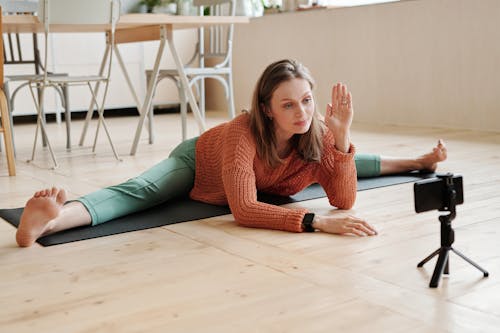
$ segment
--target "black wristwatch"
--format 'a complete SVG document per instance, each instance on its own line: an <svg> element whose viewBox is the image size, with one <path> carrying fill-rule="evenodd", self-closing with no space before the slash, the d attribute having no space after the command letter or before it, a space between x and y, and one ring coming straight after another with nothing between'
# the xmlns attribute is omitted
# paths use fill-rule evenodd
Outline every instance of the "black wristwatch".
<svg viewBox="0 0 500 333"><path fill-rule="evenodd" d="M313 223L315 215L314 213L306 213L304 217L302 222L302 226L303 232L314 232L315 230L314 226L313 228Z"/></svg>

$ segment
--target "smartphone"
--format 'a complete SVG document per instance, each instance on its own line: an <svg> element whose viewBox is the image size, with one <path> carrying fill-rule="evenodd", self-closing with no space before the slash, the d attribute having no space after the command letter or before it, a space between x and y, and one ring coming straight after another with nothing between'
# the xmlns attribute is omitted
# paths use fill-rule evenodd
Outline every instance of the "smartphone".
<svg viewBox="0 0 500 333"><path fill-rule="evenodd" d="M414 183L414 199L415 211L419 213L431 210L436 210L443 211L447 210L450 203L449 194L447 188L447 179L438 177L424 180ZM453 175L451 178L456 194L455 204L458 205L464 203L463 192L463 180L461 175Z"/></svg>

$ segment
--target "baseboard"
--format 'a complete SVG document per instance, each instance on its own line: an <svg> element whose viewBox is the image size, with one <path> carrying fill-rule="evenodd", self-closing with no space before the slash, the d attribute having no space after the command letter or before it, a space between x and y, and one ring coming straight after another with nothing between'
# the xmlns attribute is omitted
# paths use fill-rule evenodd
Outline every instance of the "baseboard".
<svg viewBox="0 0 500 333"><path fill-rule="evenodd" d="M130 107L128 108L123 108L105 109L104 114L105 118L117 117L136 116L140 115L136 107ZM173 105L160 105L154 107L154 113L157 114L180 113L180 109L179 105ZM15 124L28 123L36 123L36 115L34 114L32 115L14 115L13 119ZM79 119L84 119L86 115L87 111L85 110L76 110L71 112L71 116L72 120ZM56 122L56 113L47 113L46 118L47 122ZM61 119L65 121L65 117L64 113L61 113ZM93 118L98 118L97 112L94 112Z"/></svg>

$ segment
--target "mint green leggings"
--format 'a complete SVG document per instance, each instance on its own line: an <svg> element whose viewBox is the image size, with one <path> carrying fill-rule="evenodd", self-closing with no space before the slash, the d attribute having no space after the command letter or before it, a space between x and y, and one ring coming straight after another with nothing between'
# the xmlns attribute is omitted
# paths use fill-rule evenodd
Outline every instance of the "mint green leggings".
<svg viewBox="0 0 500 333"><path fill-rule="evenodd" d="M118 185L108 187L89 194L78 199L86 208L91 216L93 226L129 214L149 208L169 200L175 197L187 195L194 185L195 165L195 145L198 138L193 138L182 143L173 150L169 157L138 176ZM380 155L356 154L355 159L358 177L370 177L380 175Z"/></svg>

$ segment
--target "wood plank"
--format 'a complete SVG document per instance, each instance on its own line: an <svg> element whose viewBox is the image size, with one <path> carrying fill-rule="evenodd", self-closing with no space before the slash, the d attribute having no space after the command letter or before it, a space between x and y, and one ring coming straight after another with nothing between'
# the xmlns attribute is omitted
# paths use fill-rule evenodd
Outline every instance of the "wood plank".
<svg viewBox="0 0 500 333"><path fill-rule="evenodd" d="M191 29L203 25L207 26L211 25L228 24L244 24L249 23L249 18L244 16L225 16L181 16L162 14L126 14L121 16L116 26L117 30L135 28L156 25L172 25L174 29ZM3 25L4 32L13 33L24 33L35 32L42 33L44 29L43 25L36 16L26 15L11 15L4 18ZM80 33L103 32L110 30L111 24L54 24L50 26L50 31L56 33Z"/></svg>
<svg viewBox="0 0 500 333"><path fill-rule="evenodd" d="M456 256L452 256L449 277L442 280L438 289L427 288L434 262L430 262L421 269L416 268L416 263L439 245L438 211L415 215L413 207L412 184L407 184L360 192L355 207L349 213L364 216L380 230L377 237L358 238L323 234L299 234L238 227L230 215L45 248L37 246L27 249L17 249L14 239L15 229L0 220L0 283L1 297L0 330L8 332L138 332L204 332L208 331L318 332L347 330L351 332L469 332L473 330L495 333L500 325L497 296L500 283L500 256L497 250L500 208L500 133L355 124L352 137L360 151L385 153L407 156L428 151L439 137L444 137L450 150L449 160L441 165L440 170L459 172L464 175L465 203L458 207L458 215L454 223L456 230L456 248L489 270L492 276L484 280L480 273ZM55 185L67 188L72 198L133 177L164 158L179 142L179 114L155 115L157 133L155 145L147 145L145 139L137 155L133 157L126 154L130 146L130 127L136 117L108 118L108 125L115 135L118 152L124 152L124 163L115 162L103 136L98 141L99 155L88 154L86 146L61 156L59 170L47 170L51 160L46 151L39 151L40 158L34 165L23 162L30 154L35 124L16 124L18 156L18 177L0 176L0 201L2 208L21 206L36 189ZM48 123L47 127L58 153L65 151L64 124ZM290 205L306 207L321 214L337 214L324 198ZM226 113L208 111L207 126L212 127L226 120ZM199 134L191 114L188 132L193 136ZM81 130L83 121L73 120L75 134ZM0 157L0 169L7 163Z"/></svg>
<svg viewBox="0 0 500 333"><path fill-rule="evenodd" d="M115 43L118 44L147 41L160 40L160 27L156 26L146 26L144 27L134 28L120 29L115 32Z"/></svg>

